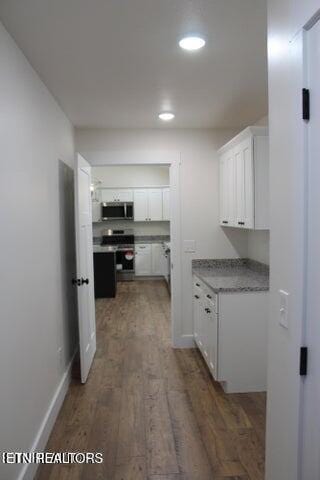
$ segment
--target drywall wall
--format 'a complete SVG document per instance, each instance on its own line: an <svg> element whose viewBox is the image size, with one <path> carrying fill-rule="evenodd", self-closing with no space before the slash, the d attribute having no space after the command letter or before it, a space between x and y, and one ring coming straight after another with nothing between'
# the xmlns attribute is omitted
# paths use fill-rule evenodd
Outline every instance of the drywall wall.
<svg viewBox="0 0 320 480"><path fill-rule="evenodd" d="M0 450L29 452L41 428L45 427L44 420L59 385L63 384L64 376L75 347L75 313L74 294L69 282L74 271L73 175L74 147L72 126L46 88L2 25L0 23L0 102L1 160L0 193L1 242L0 257L2 279L0 290L1 318L1 332L0 367L1 371L0 430ZM12 480L22 478L23 465L5 465L0 463L0 479ZM44 436L40 436L40 447Z"/></svg>
<svg viewBox="0 0 320 480"><path fill-rule="evenodd" d="M130 166L118 166L96 167L92 167L92 177L102 182L101 186L112 187L136 187L169 185L169 168L165 166L139 165L132 165Z"/></svg>
<svg viewBox="0 0 320 480"><path fill-rule="evenodd" d="M270 235L269 231L248 231L248 257L252 259L269 265L270 261L269 259L270 239Z"/></svg>
<svg viewBox="0 0 320 480"><path fill-rule="evenodd" d="M95 157L102 161L104 152L123 152L128 151L128 159L132 164L137 158L137 152L160 151L179 151L181 155L181 222L182 234L181 238L182 266L182 275L183 335L190 335L193 329L192 322L192 288L191 259L196 258L218 258L247 256L247 233L242 231L222 229L219 225L218 184L218 162L217 149L236 134L238 130L167 129L133 130L118 129L104 130L76 129L76 148L86 156L86 152L90 152L90 159L94 162ZM196 240L196 252L192 254L184 252L183 245L183 240ZM136 155L129 155L134 151Z"/></svg>

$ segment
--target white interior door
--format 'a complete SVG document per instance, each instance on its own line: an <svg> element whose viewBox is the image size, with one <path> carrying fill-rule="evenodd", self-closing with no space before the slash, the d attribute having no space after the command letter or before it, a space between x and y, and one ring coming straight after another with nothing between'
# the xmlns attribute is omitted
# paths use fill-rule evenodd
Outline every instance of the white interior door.
<svg viewBox="0 0 320 480"><path fill-rule="evenodd" d="M319 213L320 199L319 181L320 177L320 77L320 22L318 21L307 34L307 51L308 79L311 103L311 115L308 127L308 183L307 216L308 220L306 294L306 344L308 348L308 373L304 382L303 405L303 427L302 470L300 478L304 480L320 479L320 424L319 420L320 408L320 283L320 257L319 253L320 239L320 217Z"/></svg>
<svg viewBox="0 0 320 480"><path fill-rule="evenodd" d="M91 185L91 168L88 162L78 154L76 159L75 174L75 207L76 229L77 280L78 302L79 337L80 349L81 380L84 384L87 379L96 349L95 303L94 296L93 257L92 224L91 201L90 183Z"/></svg>

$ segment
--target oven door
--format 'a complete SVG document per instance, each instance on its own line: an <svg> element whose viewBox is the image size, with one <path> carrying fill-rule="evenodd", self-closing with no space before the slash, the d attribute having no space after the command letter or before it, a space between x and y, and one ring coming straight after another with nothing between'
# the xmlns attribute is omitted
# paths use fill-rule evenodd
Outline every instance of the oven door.
<svg viewBox="0 0 320 480"><path fill-rule="evenodd" d="M109 203L102 203L102 220L107 220L114 219L118 220L126 218L126 205L123 203L111 202Z"/></svg>
<svg viewBox="0 0 320 480"><path fill-rule="evenodd" d="M117 272L120 273L134 273L135 270L134 265L135 267L134 256L134 252L133 248L124 248L120 247L117 249L116 256Z"/></svg>

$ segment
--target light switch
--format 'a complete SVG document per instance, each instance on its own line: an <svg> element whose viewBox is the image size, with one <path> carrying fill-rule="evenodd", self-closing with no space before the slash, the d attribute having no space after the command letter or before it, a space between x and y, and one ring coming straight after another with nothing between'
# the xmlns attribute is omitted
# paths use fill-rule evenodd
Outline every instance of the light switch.
<svg viewBox="0 0 320 480"><path fill-rule="evenodd" d="M281 326L287 329L289 328L289 317L288 313L289 307L289 298L290 294L287 292L283 290L279 290L280 299L279 314L279 322Z"/></svg>
<svg viewBox="0 0 320 480"><path fill-rule="evenodd" d="M196 251L196 241L194 240L184 240L184 252L187 253L195 253Z"/></svg>

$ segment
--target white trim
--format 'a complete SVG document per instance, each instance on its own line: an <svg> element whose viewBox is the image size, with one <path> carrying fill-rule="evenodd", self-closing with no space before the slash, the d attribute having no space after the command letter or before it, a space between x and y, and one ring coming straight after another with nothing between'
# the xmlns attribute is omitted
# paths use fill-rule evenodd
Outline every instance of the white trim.
<svg viewBox="0 0 320 480"><path fill-rule="evenodd" d="M171 246L171 262L174 267L171 272L171 298L172 306L171 310L172 344L174 348L186 348L191 345L193 345L189 338L187 341L182 333L182 261L181 254L182 250L181 231L181 207L180 184L180 175L181 155L180 151L170 150L152 150L136 151L134 150L116 151L93 152L81 152L81 155L90 163L92 167L98 166L121 165L166 165L170 166L170 195L171 213L170 224Z"/></svg>
<svg viewBox="0 0 320 480"><path fill-rule="evenodd" d="M71 378L71 371L72 365L76 352L75 352L63 376L54 394L37 433L31 448L30 447L30 452L39 451L44 451L50 435L62 405L70 384ZM39 464L24 464L19 474L17 480L32 480L35 475Z"/></svg>
<svg viewBox="0 0 320 480"><path fill-rule="evenodd" d="M262 126L249 126L242 131L234 137L219 149L217 153L220 155L237 145L239 142L251 136L268 136L268 131L269 131L268 127Z"/></svg>

